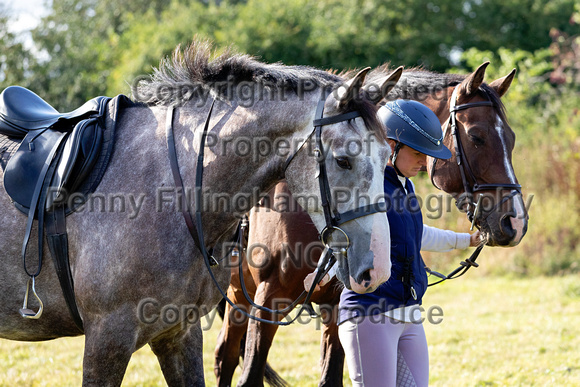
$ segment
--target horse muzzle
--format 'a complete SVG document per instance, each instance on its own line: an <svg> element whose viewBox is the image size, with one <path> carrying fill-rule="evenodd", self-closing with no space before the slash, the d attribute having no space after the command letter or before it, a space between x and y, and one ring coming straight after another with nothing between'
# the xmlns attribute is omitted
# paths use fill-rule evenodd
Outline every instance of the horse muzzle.
<svg viewBox="0 0 580 387"><path fill-rule="evenodd" d="M390 240L385 238L383 233L382 238L374 239L375 243L371 243L371 248L366 247L365 251L360 251L362 246L356 246L356 244L349 249L347 255L340 256L338 260L339 268L337 275L339 279L348 289L360 294L372 292L376 290L378 286L387 281L391 274L391 263L389 255L384 253L390 252Z"/></svg>
<svg viewBox="0 0 580 387"><path fill-rule="evenodd" d="M524 207L521 195L515 195L513 198L513 204L511 210L505 212L497 211L493 211L487 214L481 224L481 228L482 232L487 239L487 245L492 246L513 247L519 244L527 232L528 224L528 215Z"/></svg>

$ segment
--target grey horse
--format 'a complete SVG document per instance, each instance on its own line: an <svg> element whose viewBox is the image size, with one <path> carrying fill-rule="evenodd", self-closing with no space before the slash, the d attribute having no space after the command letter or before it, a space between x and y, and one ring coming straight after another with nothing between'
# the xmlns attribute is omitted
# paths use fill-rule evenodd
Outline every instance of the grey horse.
<svg viewBox="0 0 580 387"><path fill-rule="evenodd" d="M185 49L177 48L172 57L163 61L152 76L141 80L134 90L134 103L121 111L116 122L114 150L101 183L88 201L67 218L69 256L76 300L84 332L79 331L69 313L53 265L46 262L34 286L45 308L40 319L24 319L18 314L29 278L24 272L20 255L26 219L13 205L2 186L0 190L0 263L0 337L13 340L38 341L84 334L83 385L120 386L132 353L148 343L158 359L168 386L204 385L200 316L209 312L222 297L212 280L180 211L184 203L195 206L192 197L177 193L170 166L165 133L168 106L174 106L173 126L181 178L188 189L193 189L201 134L206 122L209 128L204 157L202 219L205 242L219 259L227 253L219 245L232 235L240 216L254 206L263 194L285 177L294 195L309 213L319 232L326 227L317 178L319 171L316 156L326 161L327 179L330 190L358 190L361 196L379 199L382 195L382 177L389 151L376 116L376 104L383 97L370 91L383 89L382 85L372 88L364 84L367 69L348 80L311 67L264 64L248 56L229 51L212 57L212 47L208 42L197 41ZM361 217L340 227L349 238L348 259L339 262L348 276L342 279L347 286L359 292L371 291L388 278L390 272L388 226L387 218L380 212ZM316 109L324 89L331 92L323 101L324 118L357 111L361 116L323 126L322 133L323 152L313 152L310 141ZM221 287L227 289L231 269L222 264L211 269ZM353 199L332 202L336 211L343 213L358 207ZM38 253L32 243L27 254L34 256ZM338 239L333 231L328 242ZM30 308L38 307L31 298Z"/></svg>

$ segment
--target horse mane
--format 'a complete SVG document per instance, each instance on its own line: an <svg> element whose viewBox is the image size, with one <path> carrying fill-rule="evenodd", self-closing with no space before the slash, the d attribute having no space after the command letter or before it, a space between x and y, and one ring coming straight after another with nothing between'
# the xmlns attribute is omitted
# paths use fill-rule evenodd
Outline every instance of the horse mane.
<svg viewBox="0 0 580 387"><path fill-rule="evenodd" d="M460 84L468 75L464 74L446 73L439 73L427 70L421 67L416 67L403 70L403 75L399 81L389 93L385 99L390 100L401 98L420 101L425 99L427 95L435 93ZM479 88L479 92L482 98L486 98L485 93L497 109L501 119L507 123L507 118L504 105L498 93L486 83L482 83ZM371 70L368 79L371 82L376 82L380 79L391 73L394 69L390 69L389 62ZM345 76L349 75L347 71Z"/></svg>
<svg viewBox="0 0 580 387"><path fill-rule="evenodd" d="M349 79L333 70L326 71L303 65L288 66L279 62L271 64L261 62L253 56L237 53L231 46L218 53L209 41L197 39L184 49L177 45L172 55L161 60L159 67L154 69L153 74L139 82L133 96L138 102L154 105L180 105L196 97L207 99L210 90L217 98L226 99L231 98L231 90L238 90L238 86L259 86L275 95L281 95L279 91L290 91L300 97L300 93L311 92L320 88L333 88ZM363 98L353 98L347 106L343 106L340 113L358 110L368 130L382 134L381 125L376 116L376 106Z"/></svg>
<svg viewBox="0 0 580 387"><path fill-rule="evenodd" d="M176 104L181 104L197 96L201 96L211 90L219 98L232 98L228 94L232 89L244 83L262 86L266 89L299 92L300 87L310 90L320 87L329 87L343 81L338 75L308 66L287 66L280 63L269 64L261 62L255 57L245 54L237 53L231 45L219 53L209 41L197 39L184 49L179 44L170 56L162 59L158 68L154 68L151 76L139 82L135 98L142 102L161 105Z"/></svg>

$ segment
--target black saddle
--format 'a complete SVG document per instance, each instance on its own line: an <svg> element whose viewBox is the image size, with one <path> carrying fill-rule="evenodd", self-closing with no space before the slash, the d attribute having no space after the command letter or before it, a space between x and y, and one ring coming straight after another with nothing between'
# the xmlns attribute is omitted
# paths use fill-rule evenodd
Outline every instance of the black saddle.
<svg viewBox="0 0 580 387"><path fill-rule="evenodd" d="M74 192L90 172L101 152L103 125L102 118L110 98L98 97L87 102L81 107L69 113L60 113L30 90L16 86L10 86L0 94L0 133L13 137L24 137L19 147L7 164L4 174L4 184L6 191L20 210L26 213L38 203L43 185L49 185L49 190L46 194L46 209L50 209L55 201L65 199L63 194ZM51 171L50 180L45 179Z"/></svg>
<svg viewBox="0 0 580 387"><path fill-rule="evenodd" d="M75 302L74 289L68 258L68 244L65 217L75 209L67 205L67 196L80 191L83 201L98 186L112 153L116 119L120 107L130 104L129 98L121 95L112 100L107 97L97 97L87 102L77 109L68 113L60 113L32 91L12 85L0 93L0 134L11 142L20 141L17 150L9 157L4 170L4 187L18 209L28 215L22 253L26 273L31 277L33 294L38 298L34 289L34 278L40 274L45 230L48 244L69 310L79 330L83 332L83 325ZM28 272L26 261L26 251L35 218L38 224L38 263L36 272ZM20 312L24 318L38 319L42 312L42 305L37 313L27 307L28 285L24 305ZM112 125L106 125L106 118L112 119ZM74 205L81 205L76 199Z"/></svg>

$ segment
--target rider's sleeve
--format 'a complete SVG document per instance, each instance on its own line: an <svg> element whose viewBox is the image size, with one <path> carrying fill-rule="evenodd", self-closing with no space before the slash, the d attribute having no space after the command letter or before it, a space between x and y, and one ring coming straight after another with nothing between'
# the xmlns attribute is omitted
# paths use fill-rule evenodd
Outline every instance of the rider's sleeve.
<svg viewBox="0 0 580 387"><path fill-rule="evenodd" d="M423 225L423 229L421 249L425 251L444 252L450 251L454 249L467 249L470 245L470 233L459 233L449 230L445 230L433 227L427 225Z"/></svg>

